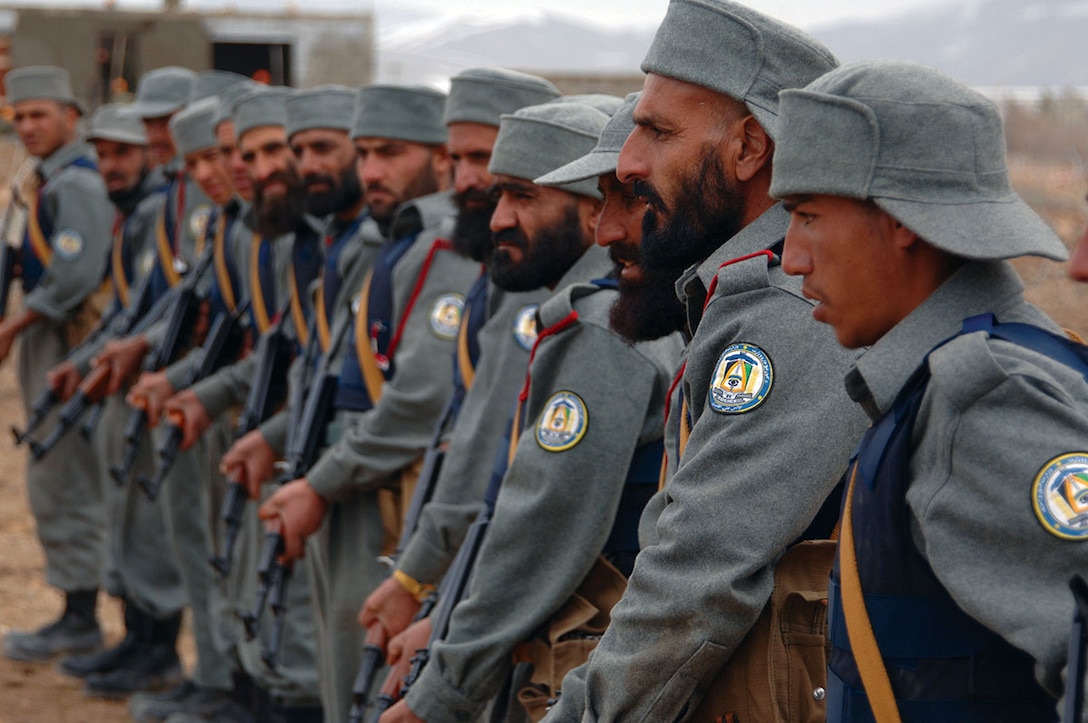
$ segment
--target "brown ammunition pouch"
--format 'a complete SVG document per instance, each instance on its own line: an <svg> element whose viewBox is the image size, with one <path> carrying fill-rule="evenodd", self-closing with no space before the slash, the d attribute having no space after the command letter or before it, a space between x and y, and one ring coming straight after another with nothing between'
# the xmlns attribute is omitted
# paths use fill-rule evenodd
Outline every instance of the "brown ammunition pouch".
<svg viewBox="0 0 1088 723"><path fill-rule="evenodd" d="M775 566L774 587L771 598L754 625L712 684L696 711L684 720L699 723L822 723L825 719L825 693L829 648L827 633L827 601L829 577L835 554L836 540L811 540L799 543L788 549Z"/></svg>
<svg viewBox="0 0 1088 723"><path fill-rule="evenodd" d="M114 296L112 282L108 279L92 293L82 301L64 325L64 331L65 341L70 349L74 348L84 341L97 325L103 314L111 303Z"/></svg>
<svg viewBox="0 0 1088 723"><path fill-rule="evenodd" d="M378 490L378 499L383 529L383 539L381 555L390 556L394 553L403 529L405 520L423 465L423 457L397 472L391 483Z"/></svg>
<svg viewBox="0 0 1088 723"><path fill-rule="evenodd" d="M515 662L532 662L533 670L528 684L518 691L518 699L534 722L542 719L546 712L549 700L558 696L562 680L567 672L585 663L610 623L610 611L623 595L627 582L622 573L601 555L577 590L543 626L534 638L516 648L514 654Z"/></svg>

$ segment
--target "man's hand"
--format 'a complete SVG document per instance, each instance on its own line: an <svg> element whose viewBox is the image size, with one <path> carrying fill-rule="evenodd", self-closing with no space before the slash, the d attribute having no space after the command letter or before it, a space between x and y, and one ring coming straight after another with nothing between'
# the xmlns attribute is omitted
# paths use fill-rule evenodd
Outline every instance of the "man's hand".
<svg viewBox="0 0 1088 723"><path fill-rule="evenodd" d="M82 378L77 366L72 361L63 361L46 373L46 380L50 387L61 401L66 401L74 394Z"/></svg>
<svg viewBox="0 0 1088 723"><path fill-rule="evenodd" d="M401 680L409 673L413 656L419 651L427 648L433 628L429 617L412 623L402 632L389 640L388 645L387 664L395 665L400 674Z"/></svg>
<svg viewBox="0 0 1088 723"><path fill-rule="evenodd" d="M146 372L142 374L137 382L130 390L125 401L132 407L144 409L147 413L149 429L157 427L166 400L175 392L165 372Z"/></svg>
<svg viewBox="0 0 1088 723"><path fill-rule="evenodd" d="M388 577L367 598L358 615L359 624L369 629L379 625L389 637L399 634L408 627L421 605L394 577Z"/></svg>
<svg viewBox="0 0 1088 723"><path fill-rule="evenodd" d="M258 514L260 519L274 523L278 521L285 543L285 549L282 559L287 563L303 558L305 539L317 531L322 523L327 505L326 501L313 489L306 478L300 478L287 483L275 492L259 509Z"/></svg>
<svg viewBox="0 0 1088 723"><path fill-rule="evenodd" d="M276 452L267 442L259 430L253 430L237 440L222 458L219 469L222 474L245 485L250 499L260 500L260 488L262 484L272 479L275 473Z"/></svg>
<svg viewBox="0 0 1088 723"><path fill-rule="evenodd" d="M211 419L207 411L194 392L190 389L185 389L168 398L164 405L164 412L177 424L179 420L183 435L180 450L185 451L192 447L196 442L211 425Z"/></svg>
<svg viewBox="0 0 1088 723"><path fill-rule="evenodd" d="M404 700L400 700L393 706L382 714L380 718L380 723L425 723L424 719L417 716L413 713Z"/></svg>
<svg viewBox="0 0 1088 723"><path fill-rule="evenodd" d="M108 342L94 360L95 365L108 365L110 376L106 389L106 396L117 393L136 376L144 356L148 353L150 346L145 336L138 335Z"/></svg>
<svg viewBox="0 0 1088 723"><path fill-rule="evenodd" d="M0 363L3 363L9 355L18 331L15 326L7 323L0 323Z"/></svg>

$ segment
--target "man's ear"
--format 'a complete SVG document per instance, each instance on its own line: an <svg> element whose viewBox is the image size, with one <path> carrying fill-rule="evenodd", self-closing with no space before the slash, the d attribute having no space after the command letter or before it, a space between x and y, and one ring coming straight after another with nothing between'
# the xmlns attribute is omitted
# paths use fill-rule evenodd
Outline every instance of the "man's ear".
<svg viewBox="0 0 1088 723"><path fill-rule="evenodd" d="M453 183L453 165L449 153L447 145L443 144L432 146L432 154L431 158L432 168L439 182L439 186L443 190Z"/></svg>
<svg viewBox="0 0 1088 723"><path fill-rule="evenodd" d="M596 232L596 228L600 213L603 208L603 201L586 196L580 196L578 200L578 211L579 217L585 236L592 244L595 238Z"/></svg>
<svg viewBox="0 0 1088 723"><path fill-rule="evenodd" d="M751 180L765 168L769 168L774 153L774 142L753 115L746 115L733 129L733 161L735 174L738 181L743 183Z"/></svg>

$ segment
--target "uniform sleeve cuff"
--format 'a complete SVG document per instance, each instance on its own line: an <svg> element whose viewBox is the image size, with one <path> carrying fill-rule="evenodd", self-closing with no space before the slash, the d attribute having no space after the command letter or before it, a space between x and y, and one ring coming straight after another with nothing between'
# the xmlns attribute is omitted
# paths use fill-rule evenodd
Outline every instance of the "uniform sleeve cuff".
<svg viewBox="0 0 1088 723"><path fill-rule="evenodd" d="M336 458L335 447L327 450L307 472L305 477L321 497L329 501L338 501L342 494L344 479L347 472Z"/></svg>
<svg viewBox="0 0 1088 723"><path fill-rule="evenodd" d="M425 720L446 720L452 717L460 721L476 720L486 707L487 701L474 701L452 686L438 674L437 667L432 659L431 664L425 667L418 680L412 685L406 697L406 702L414 714Z"/></svg>
<svg viewBox="0 0 1088 723"><path fill-rule="evenodd" d="M440 581L452 562L452 556L443 548L432 543L419 534L414 534L397 562L397 567L419 582L427 584L436 584Z"/></svg>
<svg viewBox="0 0 1088 723"><path fill-rule="evenodd" d="M32 291L25 299L25 306L30 309L43 315L56 322L64 322L68 317L68 310L62 307L56 300L39 288Z"/></svg>

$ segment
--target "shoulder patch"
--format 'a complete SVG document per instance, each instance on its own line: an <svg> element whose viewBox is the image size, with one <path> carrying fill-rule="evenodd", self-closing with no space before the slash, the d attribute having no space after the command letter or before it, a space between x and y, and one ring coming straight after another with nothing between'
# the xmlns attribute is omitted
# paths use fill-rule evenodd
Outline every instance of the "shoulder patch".
<svg viewBox="0 0 1088 723"><path fill-rule="evenodd" d="M431 330L438 338L448 341L456 339L459 330L464 304L464 296L458 293L447 293L439 297L432 307L430 317Z"/></svg>
<svg viewBox="0 0 1088 723"><path fill-rule="evenodd" d="M737 414L747 412L761 405L771 391L773 380L773 366L767 354L757 346L745 343L738 343L730 346L721 354L711 379L708 399L712 410L725 414Z"/></svg>
<svg viewBox="0 0 1088 723"><path fill-rule="evenodd" d="M539 445L547 451L560 452L573 448L583 439L588 426L588 413L583 400L575 393L568 391L561 391L554 394L548 401L537 425L536 438Z"/></svg>
<svg viewBox="0 0 1088 723"><path fill-rule="evenodd" d="M190 211L187 222L188 231L191 237L195 239L199 239L205 236L212 213L212 209L210 205L202 204L195 207Z"/></svg>
<svg viewBox="0 0 1088 723"><path fill-rule="evenodd" d="M84 245L83 238L78 231L69 228L62 230L54 236L53 243L54 250L58 257L67 260L74 260L82 254Z"/></svg>
<svg viewBox="0 0 1088 723"><path fill-rule="evenodd" d="M1088 540L1088 452L1077 452L1060 455L1049 461L1037 474L1032 489L1032 502L1036 516L1046 531L1061 539L1077 541Z"/></svg>
<svg viewBox="0 0 1088 723"><path fill-rule="evenodd" d="M528 304L520 309L516 314L513 325L513 334L518 346L527 351L531 351L538 337L539 330L535 316L540 305L536 304Z"/></svg>

